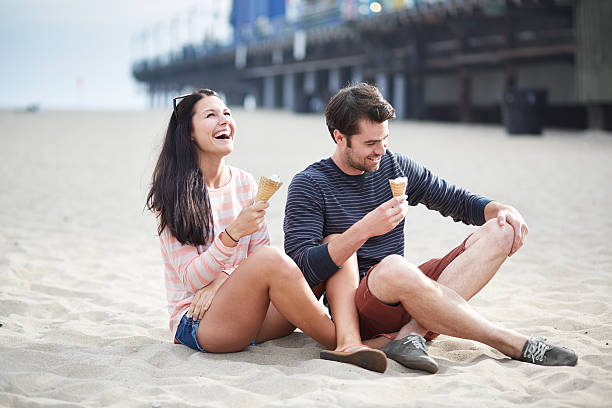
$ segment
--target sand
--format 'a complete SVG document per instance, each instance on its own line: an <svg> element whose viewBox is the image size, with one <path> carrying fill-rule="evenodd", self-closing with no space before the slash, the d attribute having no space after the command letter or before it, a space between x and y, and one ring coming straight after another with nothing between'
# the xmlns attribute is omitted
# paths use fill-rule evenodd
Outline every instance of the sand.
<svg viewBox="0 0 612 408"><path fill-rule="evenodd" d="M525 247L505 264L490 283L471 303L486 317L522 333L545 336L553 343L574 349L580 357L577 367L548 368L517 362L480 343L443 336L430 344L430 354L441 364L436 376L409 370L391 360L384 375L317 358L321 346L300 332L232 354L203 354L170 342L160 253L153 217L143 209L147 188L169 112L116 113L42 112L35 114L0 111L0 406L140 406L144 407L219 406L363 407L372 406L610 406L612 395L612 245L612 205L612 135L604 132L547 129L542 137L509 137L500 126L395 122L390 125L392 150L408 153L450 181L516 206L529 222L530 232ZM331 155L334 146L320 115L298 115L282 112L237 110L238 138L230 163L250 171L254 176L278 174L286 183L271 200L267 217L273 245L282 246L283 206L290 177L309 163ZM406 257L415 263L445 253L474 229L415 206L408 211Z"/></svg>

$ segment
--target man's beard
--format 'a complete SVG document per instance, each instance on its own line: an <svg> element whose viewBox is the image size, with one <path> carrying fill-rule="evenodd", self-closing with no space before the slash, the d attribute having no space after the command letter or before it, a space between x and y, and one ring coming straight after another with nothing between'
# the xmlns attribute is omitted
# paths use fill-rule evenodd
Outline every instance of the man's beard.
<svg viewBox="0 0 612 408"><path fill-rule="evenodd" d="M355 169L366 172L373 172L379 169L380 162L374 165L369 165L368 160L369 155L365 157L359 162L354 160L352 154L348 151L346 156L348 164Z"/></svg>

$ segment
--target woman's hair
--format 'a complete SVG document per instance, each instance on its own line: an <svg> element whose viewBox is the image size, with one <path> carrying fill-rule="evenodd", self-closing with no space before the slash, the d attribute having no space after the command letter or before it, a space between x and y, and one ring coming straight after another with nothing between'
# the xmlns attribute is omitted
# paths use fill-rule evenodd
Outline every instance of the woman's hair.
<svg viewBox="0 0 612 408"><path fill-rule="evenodd" d="M366 83L361 83L353 85L347 86L336 93L330 100L325 111L326 123L332 139L336 142L333 133L334 129L338 129L342 133L348 137L348 145L350 148L350 136L359 133L359 120L364 119L377 123L381 123L387 120L395 118L395 111L389 102L385 100L377 87Z"/></svg>
<svg viewBox="0 0 612 408"><path fill-rule="evenodd" d="M160 236L166 226L182 245L203 245L212 238L213 230L213 222L211 208L207 188L198 164L198 155L195 144L192 140L192 118L194 114L194 107L199 100L207 96L221 97L214 91L209 89L201 89L184 97L176 106L169 122L163 146L152 176L152 183L147 197L146 208L159 216L158 232Z"/></svg>

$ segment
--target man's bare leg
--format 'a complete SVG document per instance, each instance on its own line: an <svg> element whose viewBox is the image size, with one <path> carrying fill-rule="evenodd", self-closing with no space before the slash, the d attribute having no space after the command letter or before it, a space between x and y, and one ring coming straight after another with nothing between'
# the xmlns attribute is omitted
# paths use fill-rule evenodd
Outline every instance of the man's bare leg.
<svg viewBox="0 0 612 408"><path fill-rule="evenodd" d="M427 278L416 266L411 264L404 257L393 255L387 257L372 270L368 279L368 286L371 293L378 299L385 303L393 304L399 301L409 314L424 327L436 332L452 336L474 340L484 343L499 350L510 357L519 357L527 337L516 332L500 327L487 320L470 306L464 299L451 289ZM398 337L403 337L402 332L406 327L399 332Z"/></svg>
<svg viewBox="0 0 612 408"><path fill-rule="evenodd" d="M371 293L386 304L401 301L403 307L414 318L396 334L401 341L389 342L383 349L387 356L410 368L433 372L437 372L437 363L427 355L423 337L409 336L411 332L423 335L427 328L435 332L482 342L517 360L545 366L575 366L579 357L572 351L545 343L542 338L529 338L515 331L498 326L484 318L468 304L467 300L479 292L492 277L506 258L513 241L508 227L500 227L495 223L489 222L466 242L466 251L452 262L444 271L440 279L443 284L429 279L416 267L400 256L386 257L370 274L368 284Z"/></svg>
<svg viewBox="0 0 612 408"><path fill-rule="evenodd" d="M448 265L438 279L438 283L451 289L468 301L483 288L495 274L506 259L513 243L513 230L509 223L500 228L495 219L488 222L476 231L466 242L466 250ZM399 339L413 333L424 335L429 331L420 324L417 319L413 319L396 334Z"/></svg>

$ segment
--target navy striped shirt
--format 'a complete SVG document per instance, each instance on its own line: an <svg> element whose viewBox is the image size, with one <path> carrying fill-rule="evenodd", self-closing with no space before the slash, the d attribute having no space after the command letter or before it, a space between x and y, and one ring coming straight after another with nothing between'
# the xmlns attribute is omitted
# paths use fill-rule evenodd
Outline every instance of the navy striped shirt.
<svg viewBox="0 0 612 408"><path fill-rule="evenodd" d="M359 175L349 175L340 170L329 157L311 165L294 177L289 187L284 220L284 250L297 263L310 286L314 286L326 280L338 270L330 256L326 244L319 244L328 235L342 233L378 206L392 198L388 180L403 176L408 178L406 193L409 205L424 204L428 208L467 224L480 225L484 223L484 208L490 200L448 183L409 157L388 151L382 156L379 169L373 172ZM361 278L374 265L388 255L404 253L404 220L385 235L370 237L357 251L358 262Z"/></svg>

